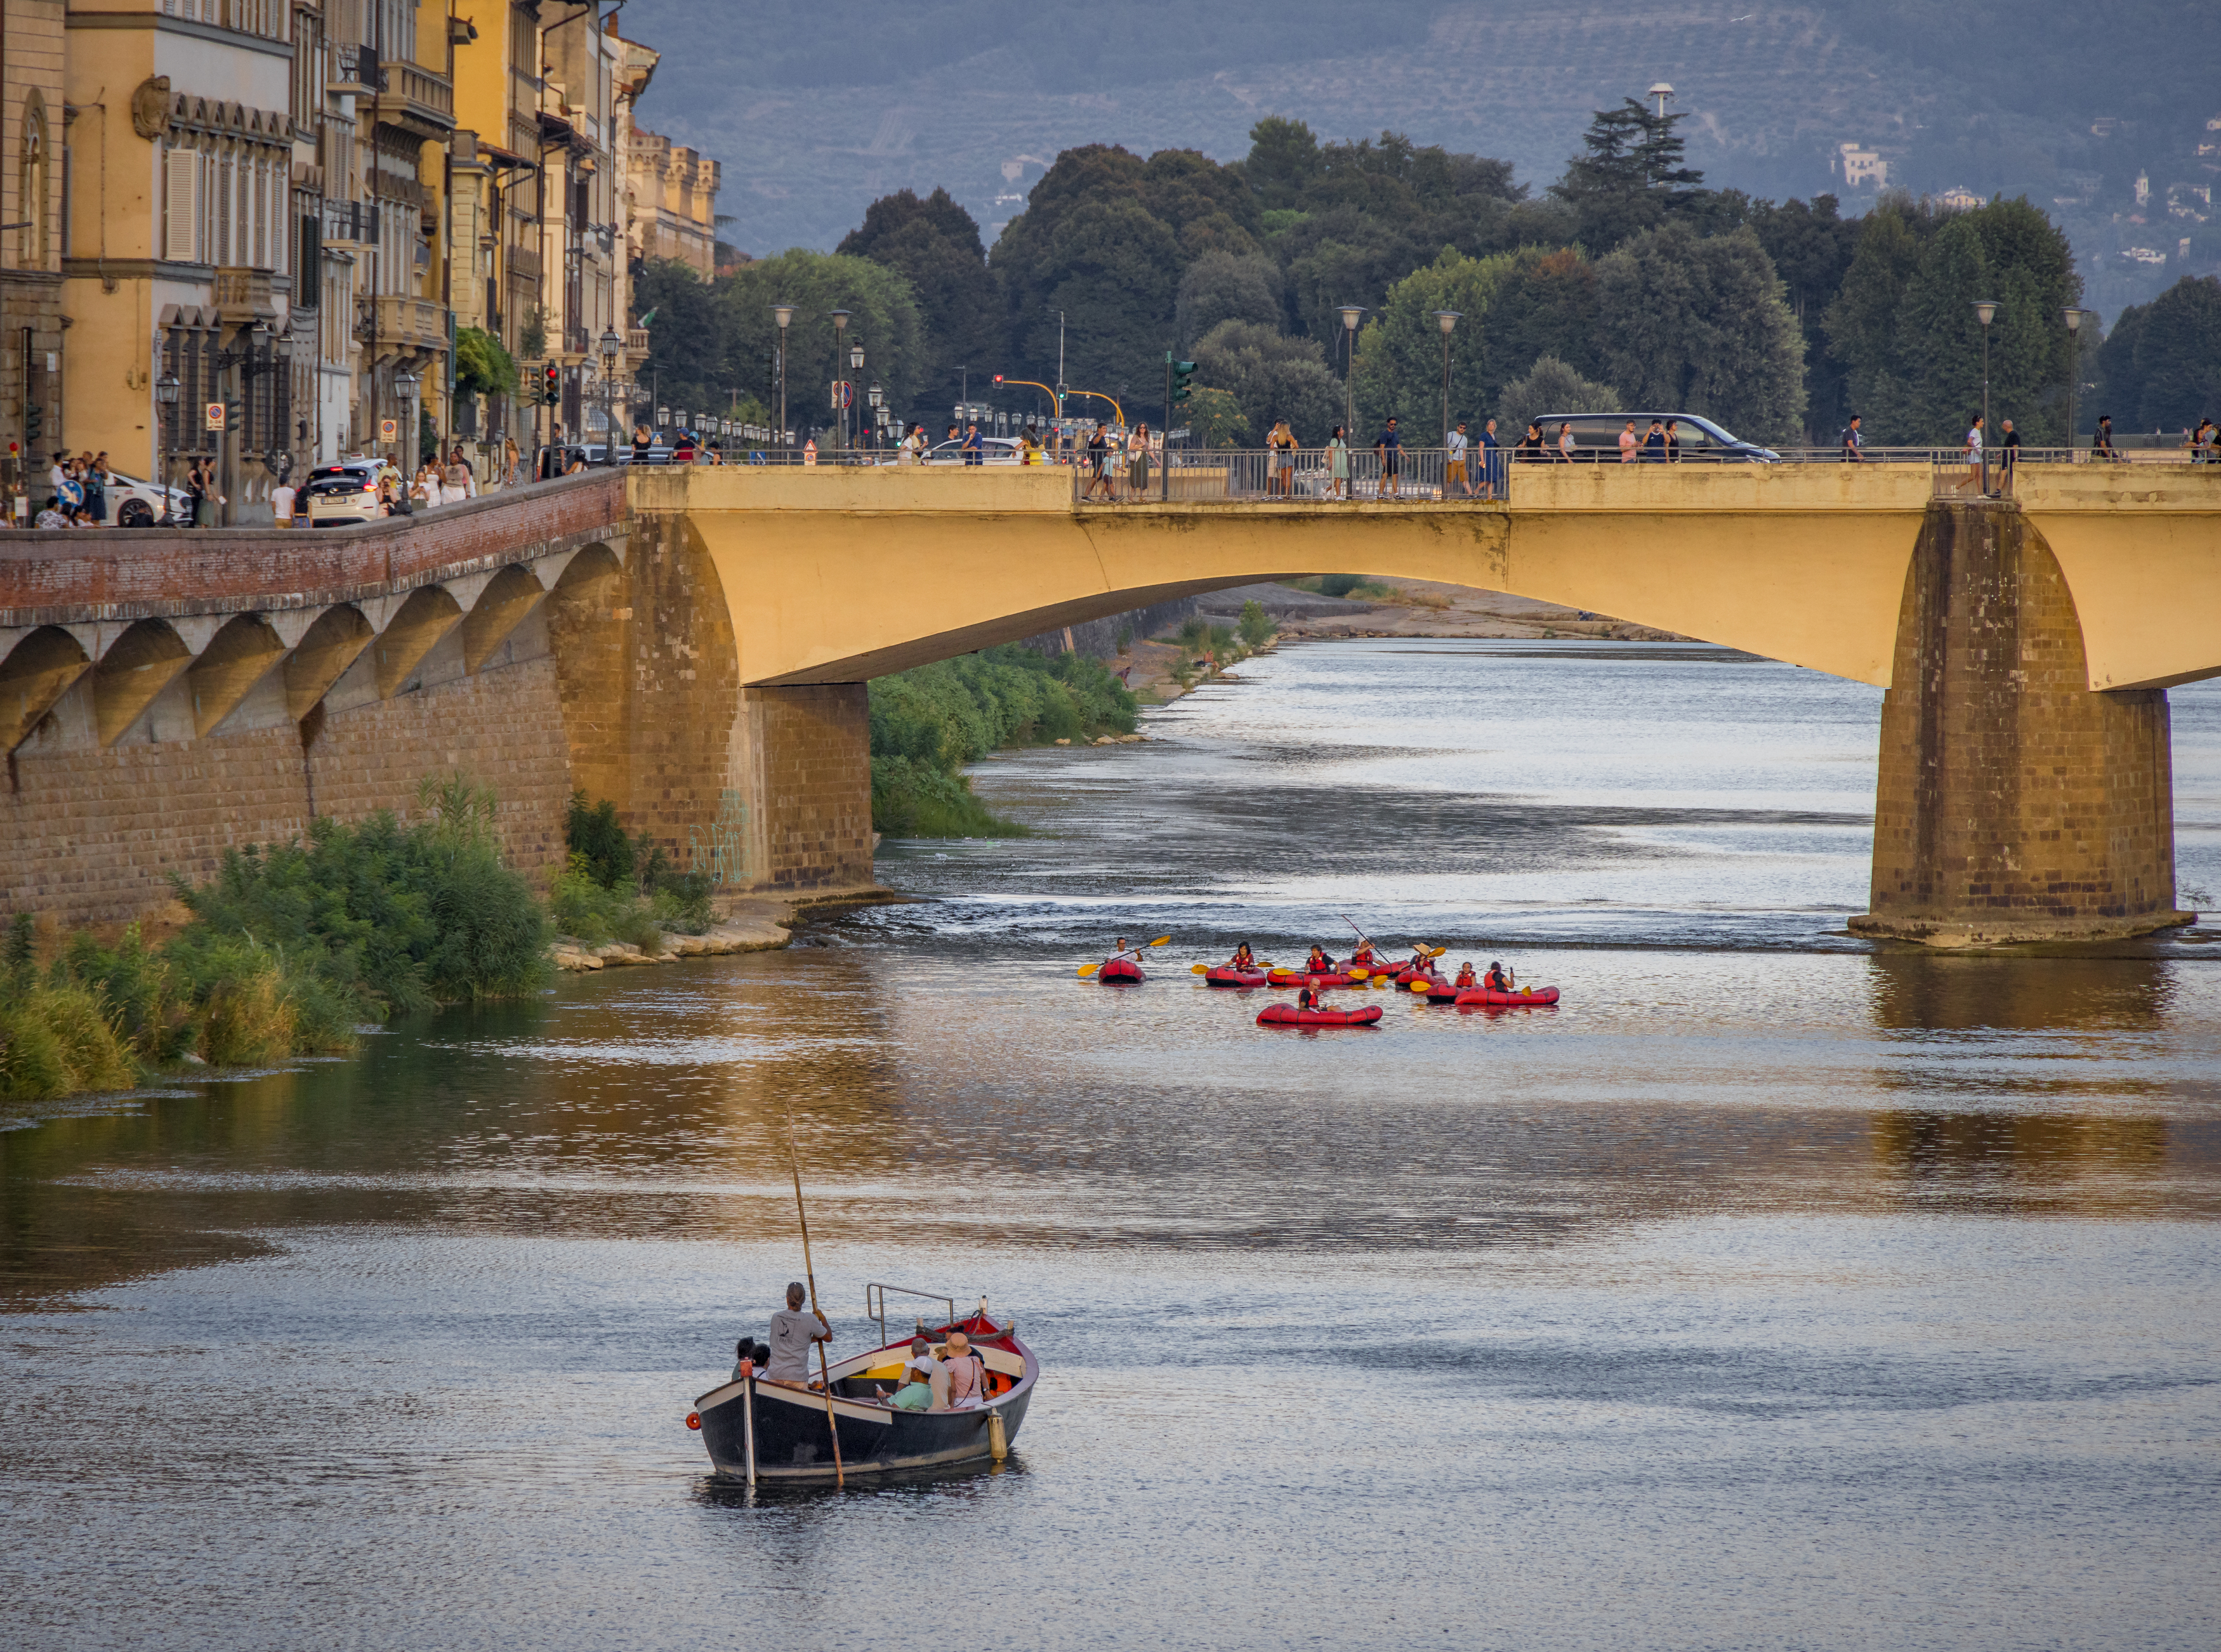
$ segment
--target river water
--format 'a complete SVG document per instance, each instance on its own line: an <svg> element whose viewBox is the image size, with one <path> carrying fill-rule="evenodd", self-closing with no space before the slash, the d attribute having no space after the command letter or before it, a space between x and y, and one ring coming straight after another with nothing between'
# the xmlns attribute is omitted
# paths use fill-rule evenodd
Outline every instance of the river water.
<svg viewBox="0 0 2221 1652"><path fill-rule="evenodd" d="M434 1016L370 1039L365 1057L8 1116L0 1145L0 1645L690 1648L921 1638L1035 1648L2209 1647L2221 1638L2221 933L2018 958L1940 957L1857 942L1842 926L1864 903L1879 694L1792 668L1697 646L1377 640L1292 648L1148 717L1148 744L1015 753L982 765L979 789L1045 832L1021 842L889 845L881 879L927 898L817 925L790 951L569 979L542 1001ZM867 1281L990 1297L1043 1358L1043 1386L1004 1468L871 1489L744 1493L713 1484L684 1414L800 1269L782 1131L791 1109L810 1192L818 1280L845 1349L864 1336ZM1246 937L1267 957L1346 933L1345 913L1388 941L1425 940L1564 989L1552 1012L1459 1012L1396 999L1378 1030L1314 1034L1255 1027L1262 995L1206 991L1186 969ZM2181 885L2221 890L2221 689L2174 695ZM1174 937L1139 989L1077 980L1116 934Z"/></svg>

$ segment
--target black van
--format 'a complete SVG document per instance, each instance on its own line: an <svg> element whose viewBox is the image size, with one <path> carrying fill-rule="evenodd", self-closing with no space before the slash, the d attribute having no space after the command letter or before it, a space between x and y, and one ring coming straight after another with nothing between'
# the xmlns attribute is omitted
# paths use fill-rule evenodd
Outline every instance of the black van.
<svg viewBox="0 0 2221 1652"><path fill-rule="evenodd" d="M1741 440L1710 420L1695 415L1647 413L1544 415L1538 421L1548 458L1559 457L1561 428L1570 422L1574 436L1573 458L1583 462L1619 462L1618 436L1630 421L1633 421L1638 442L1647 437L1653 420L1661 421L1671 437L1671 458L1679 462L1776 463L1780 455L1769 449Z"/></svg>

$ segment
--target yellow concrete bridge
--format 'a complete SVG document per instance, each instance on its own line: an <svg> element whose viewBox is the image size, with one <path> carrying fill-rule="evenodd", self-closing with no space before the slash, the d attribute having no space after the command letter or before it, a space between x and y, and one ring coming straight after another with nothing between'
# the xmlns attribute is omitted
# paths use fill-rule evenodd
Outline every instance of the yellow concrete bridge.
<svg viewBox="0 0 2221 1652"><path fill-rule="evenodd" d="M527 865L560 859L562 804L574 789L616 801L628 820L727 889L848 886L871 878L867 680L916 664L1188 594L1267 579L1342 570L1445 581L1576 606L1886 687L1870 932L1946 944L2137 934L2175 922L2167 687L2221 671L2221 466L2023 467L2011 502L1937 501L1927 465L1517 466L1510 502L1177 501L1075 508L1068 471L699 468L594 473L404 520L316 533L14 533L0 543L0 907L123 917L163 893L167 872L206 877L226 846L294 836L316 817L409 806L418 776L463 767L501 789L506 842Z"/></svg>

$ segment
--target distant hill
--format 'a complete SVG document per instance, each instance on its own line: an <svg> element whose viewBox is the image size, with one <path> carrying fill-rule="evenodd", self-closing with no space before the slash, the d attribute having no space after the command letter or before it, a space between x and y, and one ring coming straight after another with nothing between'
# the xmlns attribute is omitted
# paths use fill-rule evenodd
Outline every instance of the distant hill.
<svg viewBox="0 0 2221 1652"><path fill-rule="evenodd" d="M1627 0L1608 8L1423 0L1330 5L1314 0L1098 0L1084 7L933 0L829 6L704 0L630 0L620 27L663 53L640 120L724 163L726 239L752 252L834 246L878 195L945 184L992 239L1060 149L1087 142L1197 148L1223 160L1246 153L1249 125L1267 112L1297 116L1327 138L1403 130L1419 141L1507 159L1537 191L1561 173L1592 111L1665 80L1706 181L1777 198L1834 190L1855 212L1874 187L1845 183L1841 145L1882 165L1888 184L1924 193L2026 194L2074 237L2092 304L2109 315L2188 273L2221 272L2221 234L2211 199L2221 179L2221 8L2124 0L2105 5L1869 0L1842 6L1764 4L1761 0Z"/></svg>

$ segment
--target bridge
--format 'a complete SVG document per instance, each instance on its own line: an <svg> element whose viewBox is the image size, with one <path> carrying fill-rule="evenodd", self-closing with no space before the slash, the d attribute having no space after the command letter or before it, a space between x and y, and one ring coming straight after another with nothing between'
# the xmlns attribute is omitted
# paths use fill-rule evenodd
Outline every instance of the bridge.
<svg viewBox="0 0 2221 1652"><path fill-rule="evenodd" d="M316 815L408 806L419 774L464 767L501 789L509 848L529 865L560 856L560 802L574 787L617 801L628 820L728 889L833 888L869 882L868 678L1185 594L1303 574L1352 570L1464 583L1606 613L1886 688L1870 933L1949 944L2132 935L2185 920L2174 907L2167 687L2221 672L2221 466L2024 466L2011 502L1936 501L1927 466L1521 466L1509 502L1180 502L1075 507L1064 471L685 468L576 477L416 518L316 533L16 534L0 545L0 731L9 764L0 812L0 899L76 917L120 913L173 868L203 876L226 845L286 837Z"/></svg>

